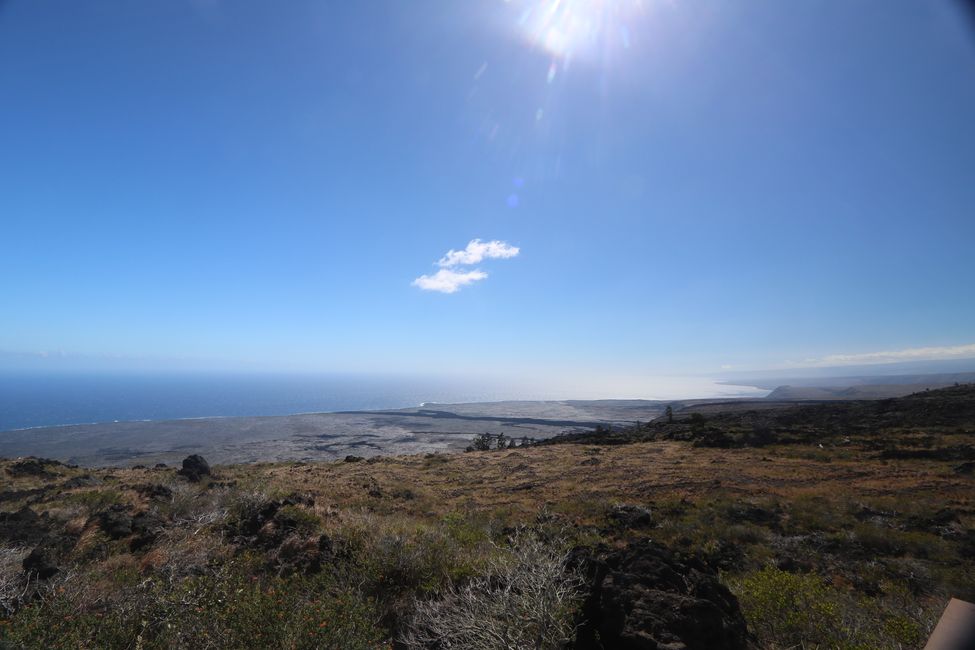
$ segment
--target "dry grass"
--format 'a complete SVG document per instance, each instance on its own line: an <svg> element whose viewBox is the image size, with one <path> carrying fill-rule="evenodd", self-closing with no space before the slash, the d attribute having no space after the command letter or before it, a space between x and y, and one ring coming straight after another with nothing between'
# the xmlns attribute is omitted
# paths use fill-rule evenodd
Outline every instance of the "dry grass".
<svg viewBox="0 0 975 650"><path fill-rule="evenodd" d="M614 446L567 444L468 453L387 457L358 462L256 464L214 468L216 485L186 483L173 469L89 470L53 465L51 478L9 476L0 460L6 498L0 509L11 513L25 505L47 515L52 527L75 536L64 570L45 588L57 595L50 606L22 608L15 626L21 639L60 639L64 648L77 639L98 640L105 647L128 647L139 633L160 647L173 643L168 622L182 619L193 633L174 645L196 643L201 635L265 629L259 613L272 609L282 622L275 638L286 639L297 628L305 635L327 633L304 619L309 601L326 611L344 612L369 632L364 638L396 638L408 616L426 606L431 616L460 611L484 595L464 590L498 569L499 550L511 529L525 524L566 530L566 543L619 543L641 535L707 555L740 591L763 647L787 647L796 637L809 648L830 645L807 636L831 625L831 610L855 601L869 619L848 621L848 637L865 638L859 630L900 624L904 640L925 633L944 599L975 583L975 564L965 556L964 534L975 527L973 478L952 472L957 462L929 460L879 460L875 448L800 445L731 449L696 448L686 441L656 441ZM281 509L297 527L272 552L238 547L227 527L245 512L295 493L310 497ZM127 539L109 540L94 515L113 504L126 504L130 513L150 512L167 522L159 537L147 547L133 551ZM334 543L333 574L309 580L277 573L282 557L310 553L322 533ZM0 607L27 584L17 568L27 548L0 548ZM814 598L824 613L818 621L791 623L774 606L783 594L794 600ZM648 507L654 516L650 528L621 528L610 515L619 503ZM945 507L958 513L950 535L910 523ZM282 602L267 590L300 585L311 597ZM65 480L91 473L98 485L64 489ZM794 557L809 561L809 566L779 570L775 563ZM247 595L247 608L231 610L227 593ZM168 487L169 496L152 498L145 485Z"/></svg>
<svg viewBox="0 0 975 650"><path fill-rule="evenodd" d="M969 508L973 502L972 480L952 474L950 462L909 460L883 461L856 452L827 462L787 456L773 448L729 450L698 448L679 442L652 442L612 447L564 445L432 457L416 456L382 458L370 463L291 464L225 468L222 473L261 481L269 491L290 492L297 488L321 498L322 507L361 508L380 513L397 513L436 518L455 511L507 511L515 515L533 515L542 504L555 508L577 503L577 523L592 523L612 502L642 502L672 499L755 498L775 497L785 499L819 496L832 500L852 495L862 498L897 498L909 494L920 503L930 500ZM412 499L396 497L405 485L419 495ZM583 464L593 457L599 464Z"/></svg>

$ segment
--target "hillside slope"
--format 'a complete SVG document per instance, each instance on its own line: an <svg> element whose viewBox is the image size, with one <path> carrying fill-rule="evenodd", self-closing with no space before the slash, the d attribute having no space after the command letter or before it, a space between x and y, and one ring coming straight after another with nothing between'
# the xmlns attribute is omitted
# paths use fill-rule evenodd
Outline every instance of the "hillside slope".
<svg viewBox="0 0 975 650"><path fill-rule="evenodd" d="M975 481L972 462L964 460L974 439L975 394L969 386L888 401L815 405L702 416L678 412L673 423L660 422L569 442L466 453L381 457L326 463L272 463L208 467L192 458L184 471L172 467L85 469L32 458L0 463L0 647L351 647L434 647L429 634L462 634L460 620L480 621L524 648L524 629L551 631L542 647L657 647L676 643L695 648L920 647L950 596L975 600ZM502 596L508 588L524 594L528 584L550 605L542 608ZM755 429L772 432L755 444ZM465 641L457 647L495 647Z"/></svg>

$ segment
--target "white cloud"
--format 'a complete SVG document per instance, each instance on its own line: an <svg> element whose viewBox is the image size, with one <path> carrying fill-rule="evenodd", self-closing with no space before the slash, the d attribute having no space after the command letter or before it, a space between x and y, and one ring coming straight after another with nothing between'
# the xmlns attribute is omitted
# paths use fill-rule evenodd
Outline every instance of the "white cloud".
<svg viewBox="0 0 975 650"><path fill-rule="evenodd" d="M910 348L906 349L850 354L835 354L817 358L807 359L795 365L802 367L822 367L852 365L889 363L903 361L926 360L958 359L975 357L975 343L955 346Z"/></svg>
<svg viewBox="0 0 975 650"><path fill-rule="evenodd" d="M472 239L465 249L459 251L451 249L436 263L441 269L432 275L423 275L413 280L412 285L424 290L445 293L454 293L464 286L488 277L487 273L479 269L464 270L454 270L454 267L474 265L486 259L505 259L517 256L521 252L519 248L498 240L483 242L479 239Z"/></svg>
<svg viewBox="0 0 975 650"><path fill-rule="evenodd" d="M465 272L441 269L432 275L422 275L413 281L412 285L424 290L445 293L454 293L464 286L488 277L487 273L477 269Z"/></svg>
<svg viewBox="0 0 975 650"><path fill-rule="evenodd" d="M479 263L485 259L505 259L517 256L521 252L519 248L498 240L483 242L478 238L470 241L465 249L458 251L452 249L437 262L438 266L446 268L458 265L470 265Z"/></svg>

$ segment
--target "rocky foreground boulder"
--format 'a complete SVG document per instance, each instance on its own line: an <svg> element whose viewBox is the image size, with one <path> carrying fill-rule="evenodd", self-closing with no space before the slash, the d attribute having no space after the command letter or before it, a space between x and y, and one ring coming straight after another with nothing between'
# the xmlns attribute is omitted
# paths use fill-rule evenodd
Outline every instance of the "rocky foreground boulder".
<svg viewBox="0 0 975 650"><path fill-rule="evenodd" d="M192 482L199 482L205 476L209 476L211 473L210 467L206 460L200 455L194 454L189 456L182 461L182 466L178 473Z"/></svg>
<svg viewBox="0 0 975 650"><path fill-rule="evenodd" d="M575 551L573 561L579 563L587 583L587 594L582 613L584 621L578 629L574 647L580 650L746 650L748 638L745 620L734 595L718 581L717 573L699 558L677 554L650 540L643 540L618 551L604 547Z"/></svg>

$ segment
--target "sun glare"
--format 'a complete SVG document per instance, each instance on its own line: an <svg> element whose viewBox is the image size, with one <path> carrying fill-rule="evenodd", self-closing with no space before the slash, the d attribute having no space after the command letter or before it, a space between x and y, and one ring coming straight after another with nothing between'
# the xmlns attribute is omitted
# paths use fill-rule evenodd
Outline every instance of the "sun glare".
<svg viewBox="0 0 975 650"><path fill-rule="evenodd" d="M631 17L643 11L643 2L639 0L536 0L527 4L519 17L519 25L525 36L533 46L541 48L553 56L565 62L571 59L601 56L611 48L628 48L630 44L630 34L627 24Z"/></svg>

